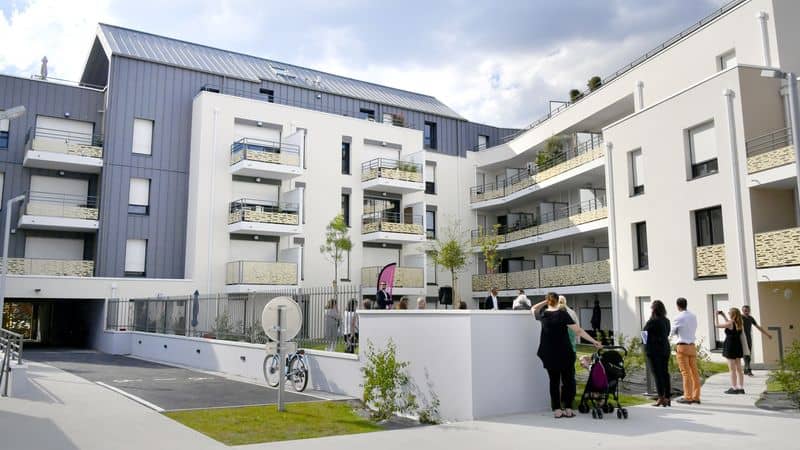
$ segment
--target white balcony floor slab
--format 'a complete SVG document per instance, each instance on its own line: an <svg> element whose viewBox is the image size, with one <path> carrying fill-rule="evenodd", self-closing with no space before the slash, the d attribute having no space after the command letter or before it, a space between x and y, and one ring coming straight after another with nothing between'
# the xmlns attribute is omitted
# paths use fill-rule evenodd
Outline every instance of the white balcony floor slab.
<svg viewBox="0 0 800 450"><path fill-rule="evenodd" d="M786 267L781 267L757 269L757 281L760 282L800 281L800 266L788 266Z"/></svg>
<svg viewBox="0 0 800 450"><path fill-rule="evenodd" d="M100 173L103 165L103 160L99 158L43 151L27 150L23 162L23 166L29 168L36 168L52 170L61 170L82 173Z"/></svg>
<svg viewBox="0 0 800 450"><path fill-rule="evenodd" d="M99 230L99 220L94 220L46 216L26 215L22 215L19 220L18 227L24 229L52 230L67 231L79 231L90 232Z"/></svg>
<svg viewBox="0 0 800 450"><path fill-rule="evenodd" d="M425 242L426 238L424 234L397 233L393 232L371 232L373 233L362 234L361 238L362 242L386 243L399 244Z"/></svg>
<svg viewBox="0 0 800 450"><path fill-rule="evenodd" d="M570 295L588 293L611 293L611 283L598 283L600 284L578 285L570 286L550 287L530 289L525 289L526 296L543 296L549 292L556 292L560 295ZM516 297L519 292L515 289L499 290L499 297ZM472 296L478 298L484 298L488 292L480 291L473 291ZM532 302L535 303L541 299Z"/></svg>
<svg viewBox="0 0 800 450"><path fill-rule="evenodd" d="M405 194L424 191L425 187L424 183L399 180L379 177L362 182L362 189L367 190L400 194Z"/></svg>
<svg viewBox="0 0 800 450"><path fill-rule="evenodd" d="M748 175L747 179L748 187L771 187L772 184L784 182L787 180L793 180L796 176L796 163L792 163L754 173Z"/></svg>
<svg viewBox="0 0 800 450"><path fill-rule="evenodd" d="M293 178L303 174L302 167L283 164L277 164L248 160L242 160L230 166L230 170L231 174L236 175L252 177L259 177L284 180Z"/></svg>
<svg viewBox="0 0 800 450"><path fill-rule="evenodd" d="M594 231L608 228L608 219L600 219L594 221L561 229L546 233L512 241L498 244L498 250L506 250L515 249L538 244L545 242L574 236ZM480 248L474 248L474 252L480 252Z"/></svg>
<svg viewBox="0 0 800 450"><path fill-rule="evenodd" d="M284 291L288 290L299 289L299 286L295 285L271 285L239 284L225 285L225 292L229 294L241 294L259 292Z"/></svg>
<svg viewBox="0 0 800 450"><path fill-rule="evenodd" d="M302 225L290 225L258 222L242 221L228 224L228 231L232 234L258 235L265 236L285 236L298 234L302 233Z"/></svg>

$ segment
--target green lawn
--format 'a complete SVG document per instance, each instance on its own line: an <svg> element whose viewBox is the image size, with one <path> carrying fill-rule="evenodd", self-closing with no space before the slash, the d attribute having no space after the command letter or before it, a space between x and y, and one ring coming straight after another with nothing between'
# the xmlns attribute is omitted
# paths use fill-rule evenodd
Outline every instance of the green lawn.
<svg viewBox="0 0 800 450"><path fill-rule="evenodd" d="M314 350L327 351L327 344L323 342L324 343L314 342L301 342L300 348ZM346 344L341 341L337 343L334 352L345 353ZM355 349L355 354L358 354L358 345Z"/></svg>
<svg viewBox="0 0 800 450"><path fill-rule="evenodd" d="M767 392L785 392L786 390L780 382L773 380L768 380L767 385Z"/></svg>
<svg viewBox="0 0 800 450"><path fill-rule="evenodd" d="M238 445L361 433L377 431L382 430L378 425L357 415L348 403L325 401L321 402L295 403L286 405L286 412L278 413L276 405L167 412L165 415L193 429L227 445Z"/></svg>

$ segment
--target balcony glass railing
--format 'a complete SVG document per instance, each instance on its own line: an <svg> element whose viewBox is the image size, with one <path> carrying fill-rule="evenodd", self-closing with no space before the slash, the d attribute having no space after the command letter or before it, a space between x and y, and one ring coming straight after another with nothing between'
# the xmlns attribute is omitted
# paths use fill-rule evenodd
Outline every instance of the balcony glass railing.
<svg viewBox="0 0 800 450"><path fill-rule="evenodd" d="M297 267L296 263L278 262L248 261L234 261L227 264L226 284L231 285L245 284L252 285L297 285Z"/></svg>
<svg viewBox="0 0 800 450"><path fill-rule="evenodd" d="M760 136L751 139L746 142L747 159L747 165L748 173L753 173L793 163L795 162L795 154L791 129L787 128L782 128Z"/></svg>
<svg viewBox="0 0 800 450"><path fill-rule="evenodd" d="M61 193L33 192L28 193L23 209L25 215L70 218L75 219L98 220L97 198L94 196L74 195Z"/></svg>
<svg viewBox="0 0 800 450"><path fill-rule="evenodd" d="M255 161L260 162L293 166L300 166L300 147L297 145L253 138L243 138L231 144L231 165L235 164L243 160Z"/></svg>
<svg viewBox="0 0 800 450"><path fill-rule="evenodd" d="M94 261L88 260L68 260L46 259L22 258L8 258L8 273L12 275L64 276L81 277L92 277L94 273ZM0 267L2 266L2 262L0 262Z"/></svg>
<svg viewBox="0 0 800 450"><path fill-rule="evenodd" d="M96 158L102 158L103 154L103 136L100 134L84 133L66 130L53 129L40 127L34 127L29 130L27 137L29 148L36 151L41 151Z"/></svg>
<svg viewBox="0 0 800 450"><path fill-rule="evenodd" d="M423 183L422 164L412 162L383 158L378 158L361 163L362 182L381 178L419 183Z"/></svg>
<svg viewBox="0 0 800 450"><path fill-rule="evenodd" d="M254 222L287 225L297 225L299 222L299 205L295 203L269 201L249 199L241 199L230 203L229 224L240 222Z"/></svg>
<svg viewBox="0 0 800 450"><path fill-rule="evenodd" d="M597 137L591 140L586 141L576 146L559 152L554 156L545 161L534 164L530 164L528 169L522 170L516 174L498 182L475 186L470 189L470 199L471 203L501 198L554 177L572 169L597 159L604 155L601 145L603 141L601 137Z"/></svg>
<svg viewBox="0 0 800 450"><path fill-rule="evenodd" d="M362 234L377 232L387 232L420 235L424 234L423 223L423 219L421 215L416 215L392 212L382 212L380 213L367 214L362 217Z"/></svg>
<svg viewBox="0 0 800 450"><path fill-rule="evenodd" d="M760 233L755 234L756 268L766 268L792 266L796 266L800 265L800 227Z"/></svg>
<svg viewBox="0 0 800 450"><path fill-rule="evenodd" d="M610 265L608 260L603 260L578 264L566 265L537 269L522 270L514 272L472 275L472 291L486 291L492 288L503 290L530 289L610 283Z"/></svg>
<svg viewBox="0 0 800 450"><path fill-rule="evenodd" d="M394 288L421 288L425 287L424 282L424 273L423 268L398 266L395 270L394 283ZM368 267L363 267L361 271L361 286L366 287L375 287L380 272L384 266L372 266Z"/></svg>
<svg viewBox="0 0 800 450"><path fill-rule="evenodd" d="M511 226L493 228L489 230L478 229L471 232L472 244L475 246L479 245L480 237L488 235L500 235L500 244L539 235L606 218L608 213L604 199L594 199L554 210L538 217L530 215L527 220L522 220Z"/></svg>

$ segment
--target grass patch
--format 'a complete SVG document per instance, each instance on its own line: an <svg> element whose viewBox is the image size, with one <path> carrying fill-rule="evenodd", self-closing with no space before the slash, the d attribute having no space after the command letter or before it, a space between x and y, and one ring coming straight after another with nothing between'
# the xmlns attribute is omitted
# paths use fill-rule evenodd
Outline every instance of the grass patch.
<svg viewBox="0 0 800 450"><path fill-rule="evenodd" d="M786 392L786 390L782 383L778 382L780 381L770 379L767 383L767 392Z"/></svg>
<svg viewBox="0 0 800 450"><path fill-rule="evenodd" d="M306 349L323 351L327 351L327 344L323 342L301 342L300 348ZM338 342L335 347L334 352L342 353L346 353L345 351L346 347L346 343L342 342ZM355 348L354 354L358 354L358 345Z"/></svg>
<svg viewBox="0 0 800 450"><path fill-rule="evenodd" d="M622 406L625 407L635 406L652 402L652 400L644 396L638 395L633 395L621 393L619 399ZM575 400L575 405L579 405L581 397L585 388L585 383L578 383L576 395Z"/></svg>
<svg viewBox="0 0 800 450"><path fill-rule="evenodd" d="M347 403L326 401L322 402L292 403L286 405L286 412L280 414L275 405L167 412L165 415L193 429L227 445L238 445L362 433L382 430L378 425L357 415Z"/></svg>
<svg viewBox="0 0 800 450"><path fill-rule="evenodd" d="M702 372L708 376L711 376L720 373L727 373L729 370L727 363L719 362L704 361L699 363L702 369Z"/></svg>

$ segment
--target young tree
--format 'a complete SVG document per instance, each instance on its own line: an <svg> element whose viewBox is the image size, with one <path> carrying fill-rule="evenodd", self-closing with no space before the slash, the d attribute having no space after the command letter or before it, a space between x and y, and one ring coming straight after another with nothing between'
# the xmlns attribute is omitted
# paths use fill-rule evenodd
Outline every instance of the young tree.
<svg viewBox="0 0 800 450"><path fill-rule="evenodd" d="M324 254L326 258L333 262L334 266L334 276L333 286L336 287L338 280L338 264L343 261L345 253L352 249L352 242L348 234L348 228L345 222L343 214L339 214L330 222L326 228L326 236L325 244L320 246L320 252Z"/></svg>
<svg viewBox="0 0 800 450"><path fill-rule="evenodd" d="M462 238L463 234L457 223L453 223L442 235L442 238L432 241L432 248L430 252L435 263L451 272L451 280L455 298L453 300L454 306L461 300L458 292L457 283L458 278L457 274L465 268L469 261L469 254L471 250L471 242Z"/></svg>
<svg viewBox="0 0 800 450"><path fill-rule="evenodd" d="M502 260L498 253L497 248L502 241L502 236L499 234L500 224L495 224L493 227L493 232L486 232L482 229L479 229L479 235L476 241L482 252L486 266L487 273L492 274L497 270Z"/></svg>

